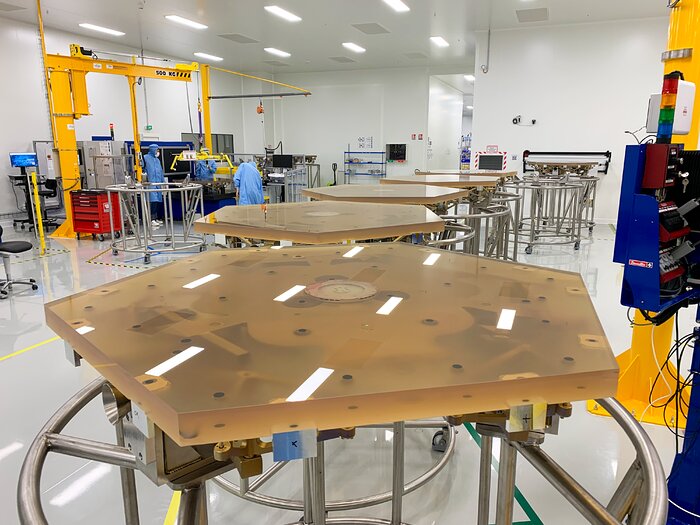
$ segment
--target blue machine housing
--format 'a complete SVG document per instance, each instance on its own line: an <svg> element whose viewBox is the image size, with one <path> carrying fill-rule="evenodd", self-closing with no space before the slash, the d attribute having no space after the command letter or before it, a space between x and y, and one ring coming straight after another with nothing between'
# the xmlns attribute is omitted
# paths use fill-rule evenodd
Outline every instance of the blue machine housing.
<svg viewBox="0 0 700 525"><path fill-rule="evenodd" d="M685 292L672 298L663 298L661 294L659 260L659 203L653 195L643 193L642 184L646 155L646 145L627 145L624 165L613 261L625 265L624 271L621 298L621 303L625 306L658 312L699 294L695 291Z"/></svg>
<svg viewBox="0 0 700 525"><path fill-rule="evenodd" d="M659 259L659 204L654 195L644 193L642 186L646 157L646 145L627 145L623 174L613 261L625 265L622 288L621 303L626 306L658 312L688 300L695 303L700 296L700 290L691 289L671 298L662 298L661 293ZM693 384L687 414L687 421L682 451L676 456L668 480L669 501L668 525L700 525L700 491L698 487L698 474L700 470L700 389ZM700 337L700 326L694 329L695 343L690 373L693 379L700 371L700 346L697 342ZM699 254L693 253L687 259L691 262L697 262ZM696 315L696 322L700 322L700 310Z"/></svg>

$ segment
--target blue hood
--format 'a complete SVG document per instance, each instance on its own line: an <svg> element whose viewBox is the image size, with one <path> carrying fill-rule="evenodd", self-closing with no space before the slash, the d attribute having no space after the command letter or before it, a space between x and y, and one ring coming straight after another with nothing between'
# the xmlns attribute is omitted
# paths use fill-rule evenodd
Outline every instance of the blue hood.
<svg viewBox="0 0 700 525"><path fill-rule="evenodd" d="M151 144L148 148L148 153L152 155L155 155L159 148L159 145L155 144Z"/></svg>

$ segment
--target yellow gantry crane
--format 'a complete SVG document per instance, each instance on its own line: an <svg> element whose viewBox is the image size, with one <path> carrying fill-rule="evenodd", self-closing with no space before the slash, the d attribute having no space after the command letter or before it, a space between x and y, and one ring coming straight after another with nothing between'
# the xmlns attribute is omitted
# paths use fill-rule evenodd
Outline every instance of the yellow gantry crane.
<svg viewBox="0 0 700 525"><path fill-rule="evenodd" d="M37 0L38 20L54 147L57 151L63 186L64 202L67 220L51 235L55 237L74 237L70 192L81 188L81 184L75 127L75 120L90 115L86 82L87 73L118 75L126 77L130 93L131 111L134 142L134 163L137 179L141 181L140 148L140 139L136 98L136 87L143 78L190 82L192 73L198 70L198 63L178 64L173 68L140 65L136 63L136 57L132 57L132 63L96 59L92 52L74 44L70 45L70 56L46 54L42 11L40 0Z"/></svg>
<svg viewBox="0 0 700 525"><path fill-rule="evenodd" d="M99 59L89 50L75 44L70 45L70 56L46 54L41 0L37 0L38 21L54 147L57 151L60 170L62 179L66 220L51 236L56 237L74 237L70 192L81 188L77 143L75 131L75 120L90 115L86 82L87 73L118 75L125 77L129 86L134 145L134 166L137 180L141 182L140 138L136 100L136 88L143 78L185 82L192 82L192 73L201 72L202 90L202 113L204 142L207 148L212 151L210 100L238 98L261 98L293 96L309 96L309 90L263 78L218 68L211 68L221 72L260 81L269 84L290 88L293 92L243 95L225 95L213 96L210 92L210 66L202 64L201 71L198 63L176 64L173 68L136 64L137 57L131 57L131 63Z"/></svg>
<svg viewBox="0 0 700 525"><path fill-rule="evenodd" d="M141 181L141 166L138 156L140 152L140 139L136 101L136 87L142 78L190 82L192 73L198 69L198 63L186 65L179 64L174 68L157 67L92 58L92 53L76 45L71 45L71 56L44 54L44 59L54 146L57 151L63 186L66 221L53 233L55 237L74 237L70 192L81 187L75 128L75 120L90 114L87 94L86 77L88 73L119 75L126 77L130 93L131 109L134 144L134 164L137 180Z"/></svg>

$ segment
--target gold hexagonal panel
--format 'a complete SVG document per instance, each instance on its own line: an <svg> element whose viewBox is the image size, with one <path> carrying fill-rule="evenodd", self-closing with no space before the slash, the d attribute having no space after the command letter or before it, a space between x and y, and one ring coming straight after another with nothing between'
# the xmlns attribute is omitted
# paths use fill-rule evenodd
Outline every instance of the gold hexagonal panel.
<svg viewBox="0 0 700 525"><path fill-rule="evenodd" d="M265 436L294 429L327 429L501 409L531 403L556 403L615 395L618 368L588 294L571 290L586 290L581 275L441 251L402 243L213 251L156 268L46 305L47 324L118 389L141 406L155 423L182 446Z"/></svg>

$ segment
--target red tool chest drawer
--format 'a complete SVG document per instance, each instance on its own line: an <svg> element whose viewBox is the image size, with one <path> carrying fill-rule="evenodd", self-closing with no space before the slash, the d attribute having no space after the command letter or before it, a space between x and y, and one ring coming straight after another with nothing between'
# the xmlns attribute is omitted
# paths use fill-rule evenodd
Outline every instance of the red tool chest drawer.
<svg viewBox="0 0 700 525"><path fill-rule="evenodd" d="M115 232L121 232L122 224L118 194L112 192L110 204L110 194L105 190L77 190L71 192L71 204L74 230L77 234L82 233L88 233L101 236L110 232L110 214L111 212Z"/></svg>

